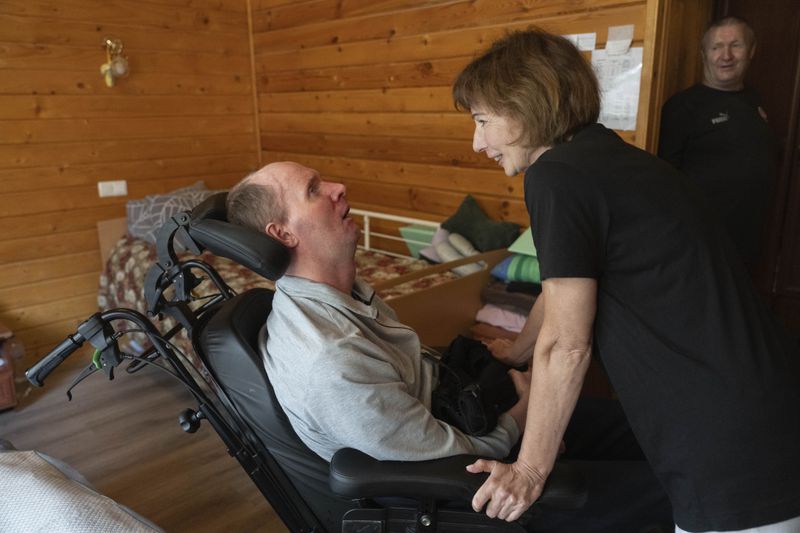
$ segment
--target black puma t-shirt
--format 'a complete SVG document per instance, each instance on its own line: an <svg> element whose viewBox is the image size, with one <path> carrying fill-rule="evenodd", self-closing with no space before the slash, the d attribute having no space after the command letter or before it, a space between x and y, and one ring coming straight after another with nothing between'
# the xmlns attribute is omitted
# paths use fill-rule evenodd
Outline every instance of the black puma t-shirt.
<svg viewBox="0 0 800 533"><path fill-rule="evenodd" d="M597 279L598 293L593 346L603 361L646 456L670 495L678 525L687 530L736 530L784 520L800 514L800 353L763 307L730 240L690 179L663 161L622 141L615 133L596 123L579 131L572 140L548 150L525 173L525 196L543 278L584 277Z"/></svg>
<svg viewBox="0 0 800 533"><path fill-rule="evenodd" d="M775 165L775 153L773 139L757 94L751 89L736 91L722 91L699 84L672 96L663 106L658 154L663 158L695 180L711 208L717 212L743 258L747 263L754 263L762 248L762 235L774 183Z"/></svg>

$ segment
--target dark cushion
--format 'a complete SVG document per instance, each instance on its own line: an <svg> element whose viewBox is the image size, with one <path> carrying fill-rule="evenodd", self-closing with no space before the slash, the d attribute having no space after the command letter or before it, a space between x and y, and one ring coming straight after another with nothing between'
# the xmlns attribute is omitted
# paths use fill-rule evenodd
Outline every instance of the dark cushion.
<svg viewBox="0 0 800 533"><path fill-rule="evenodd" d="M441 227L450 232L463 235L481 252L509 247L519 236L520 226L510 222L494 221L489 219L471 195L467 195L454 215L441 224Z"/></svg>

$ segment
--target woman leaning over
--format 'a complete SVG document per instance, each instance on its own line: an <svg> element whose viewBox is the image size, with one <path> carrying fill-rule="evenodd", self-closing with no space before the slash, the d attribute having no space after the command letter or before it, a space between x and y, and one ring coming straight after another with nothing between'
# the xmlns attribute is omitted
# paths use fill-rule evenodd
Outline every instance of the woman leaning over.
<svg viewBox="0 0 800 533"><path fill-rule="evenodd" d="M472 472L486 471L492 474L474 497L473 506L501 519L514 520L537 499L553 465L592 354L600 357L650 464L671 498L678 531L732 531L772 524L770 531L800 531L800 355L795 345L762 306L734 249L687 179L661 160L622 141L615 133L596 123L600 105L599 87L590 65L568 40L534 30L507 35L465 68L452 87L456 106L470 112L475 122L473 149L498 162L508 177L525 171L525 195L544 286L521 335L513 344L494 343L491 347L496 356L516 365L533 359L533 376L527 423L519 458L511 465L481 459L469 468Z"/></svg>

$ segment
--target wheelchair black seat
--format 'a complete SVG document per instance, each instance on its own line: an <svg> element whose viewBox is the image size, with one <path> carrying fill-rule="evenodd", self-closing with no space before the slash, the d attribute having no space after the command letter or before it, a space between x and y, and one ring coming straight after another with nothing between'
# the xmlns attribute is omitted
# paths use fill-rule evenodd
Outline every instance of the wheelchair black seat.
<svg viewBox="0 0 800 533"><path fill-rule="evenodd" d="M197 340L204 362L227 394L237 412L246 422L258 444L268 451L279 467L276 472L282 472L307 503L316 517L330 530L338 529L342 514L354 506L350 500L335 496L328 487L329 464L305 446L296 435L277 400L267 377L257 348L259 333L265 334L264 324L271 307L273 293L266 289L255 289L237 296L219 309L199 331ZM314 517L306 517L310 522Z"/></svg>
<svg viewBox="0 0 800 533"><path fill-rule="evenodd" d="M197 344L206 364L233 404L231 408L246 421L254 439L265 449L278 466L274 473L285 473L283 489L287 488L285 481L289 481L296 491L289 490L287 496L294 492L302 496L313 516L300 506L295 510L312 521L315 516L329 532L340 530L343 518L352 510L354 516L349 521L363 524L365 518L383 517L389 510L365 500L384 497L420 498L441 502L467 502L486 477L468 474L464 467L476 458L469 456L456 456L437 460L416 462L377 461L356 450L344 449L335 455L330 465L303 444L292 428L275 395L265 371L258 348L267 333L264 323L271 307L273 293L266 289L254 289L227 301L199 330ZM555 471L549 489L539 503L545 505L574 506L582 504L581 496L576 498L574 489L581 482L567 466ZM449 516L459 526L452 531L462 531L466 525L488 527L492 531L523 531L518 525L491 520L470 510L448 510ZM398 509L391 510L393 518L398 524L413 525L418 510L413 506L400 515ZM447 531L446 520L439 531Z"/></svg>

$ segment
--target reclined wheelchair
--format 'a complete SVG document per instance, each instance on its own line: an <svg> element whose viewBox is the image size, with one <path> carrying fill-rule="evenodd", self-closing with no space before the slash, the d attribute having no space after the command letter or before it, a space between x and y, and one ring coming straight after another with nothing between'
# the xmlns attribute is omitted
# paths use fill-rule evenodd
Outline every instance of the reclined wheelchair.
<svg viewBox="0 0 800 533"><path fill-rule="evenodd" d="M465 467L477 458L464 455L419 462L378 461L352 448L338 451L329 464L305 446L293 430L274 393L257 348L269 333L264 325L271 308L273 292L260 287L236 295L210 266L197 259L179 260L176 250L178 240L195 255L205 250L233 260L271 280L279 278L288 264L288 250L270 237L226 222L225 192L209 198L193 210L176 215L161 228L157 241L158 260L146 274L147 313L155 319L167 315L176 319L178 326L163 334L147 316L130 309L116 309L92 315L71 335L26 372L29 381L38 387L68 356L88 341L95 349L91 364L76 378L75 383L102 369L111 380L115 369L126 360L133 360L126 369L131 373L144 364L157 365L173 374L190 390L198 405L181 413L178 421L186 433L196 432L203 420L208 421L289 530L294 532L393 533L420 532L525 531L526 516L512 524L473 512L468 502L487 476L466 473ZM556 466L539 501L527 513L536 513L540 505L571 509L582 505L586 496L579 477L565 465ZM127 322L145 333L153 346L139 357L121 351L118 340L124 333L118 322ZM168 341L180 329L187 330L199 363L193 364ZM197 300L192 291L205 279L215 288L213 296Z"/></svg>

